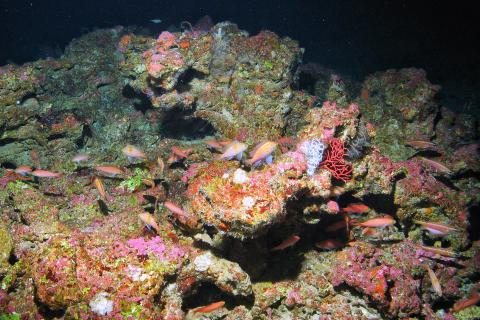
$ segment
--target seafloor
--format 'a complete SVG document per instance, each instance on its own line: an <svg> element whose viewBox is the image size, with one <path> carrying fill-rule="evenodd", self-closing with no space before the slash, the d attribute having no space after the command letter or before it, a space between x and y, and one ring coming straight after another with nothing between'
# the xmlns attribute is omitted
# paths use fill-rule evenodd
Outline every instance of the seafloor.
<svg viewBox="0 0 480 320"><path fill-rule="evenodd" d="M0 319L479 319L480 224L479 209L480 189L479 122L470 115L454 113L434 100L440 86L430 83L424 70L411 68L376 72L359 83L314 63L302 64L303 50L296 41L265 31L252 36L228 21L211 26L195 26L181 32L163 32L156 39L132 27L94 31L72 41L60 58L0 67Z"/></svg>

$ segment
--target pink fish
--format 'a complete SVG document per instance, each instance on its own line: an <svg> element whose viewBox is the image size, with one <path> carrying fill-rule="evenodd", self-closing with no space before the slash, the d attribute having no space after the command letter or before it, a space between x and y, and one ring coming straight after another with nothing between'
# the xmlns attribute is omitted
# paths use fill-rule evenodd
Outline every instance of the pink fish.
<svg viewBox="0 0 480 320"><path fill-rule="evenodd" d="M239 160L241 160L243 155L243 152L247 149L247 145L238 141L233 141L225 147L224 151L218 158L218 159L229 160L235 157Z"/></svg>
<svg viewBox="0 0 480 320"><path fill-rule="evenodd" d="M14 171L14 172L23 176L24 176L31 173L32 172L32 168L29 166L23 165L19 165Z"/></svg>
<svg viewBox="0 0 480 320"><path fill-rule="evenodd" d="M61 176L62 174L63 173L58 173L40 169L37 169L33 171L32 170L31 175L38 177L45 178L57 178Z"/></svg>
<svg viewBox="0 0 480 320"><path fill-rule="evenodd" d="M251 159L250 159L245 162L249 165L257 166L262 160L265 160L268 165L272 162L272 154L275 150L278 144L278 143L270 141L265 141L267 142L261 143L250 153Z"/></svg>
<svg viewBox="0 0 480 320"><path fill-rule="evenodd" d="M455 231L459 231L457 229L449 226L437 223L427 222L416 220L414 220L414 223L419 224L426 230L433 234L438 235L446 235L451 232Z"/></svg>
<svg viewBox="0 0 480 320"><path fill-rule="evenodd" d="M323 250L333 250L345 247L345 243L343 242L332 239L325 239L327 240L323 240L315 244L316 247Z"/></svg>
<svg viewBox="0 0 480 320"><path fill-rule="evenodd" d="M198 221L198 219L194 216L188 213L180 207L174 203L169 201L164 201L164 205L168 210L172 212L174 217L182 224L192 228L197 225Z"/></svg>
<svg viewBox="0 0 480 320"><path fill-rule="evenodd" d="M186 212L180 207L174 203L170 201L165 201L164 204L165 207L175 215L184 216L186 215Z"/></svg>
<svg viewBox="0 0 480 320"><path fill-rule="evenodd" d="M187 149L182 149L175 146L174 145L171 149L172 155L168 158L167 162L170 164L172 164L188 157L192 151L192 149L191 148Z"/></svg>
<svg viewBox="0 0 480 320"><path fill-rule="evenodd" d="M329 225L325 228L325 231L330 232L335 232L339 230L344 229L347 227L346 222L345 220L342 220L335 222Z"/></svg>
<svg viewBox="0 0 480 320"><path fill-rule="evenodd" d="M82 153L75 155L72 159L72 161L78 164L81 162L86 161L89 159L89 155L87 154Z"/></svg>
<svg viewBox="0 0 480 320"><path fill-rule="evenodd" d="M344 208L342 208L342 212L349 213L365 213L369 211L370 209L369 207L362 203L353 203Z"/></svg>
<svg viewBox="0 0 480 320"><path fill-rule="evenodd" d="M123 170L121 168L114 166L94 166L95 170L96 170L106 175L106 176L113 177L117 175L123 174Z"/></svg>
<svg viewBox="0 0 480 320"><path fill-rule="evenodd" d="M204 140L204 143L211 149L218 150L216 151L222 150L223 147L218 141L214 140Z"/></svg>
<svg viewBox="0 0 480 320"><path fill-rule="evenodd" d="M140 150L136 147L132 145L128 144L121 150L127 156L129 160L136 159L146 159L146 155Z"/></svg>
<svg viewBox="0 0 480 320"><path fill-rule="evenodd" d="M447 167L441 163L437 161L429 159L422 157L420 157L421 160L428 168L429 169L438 173L449 175L453 174L453 172Z"/></svg>
<svg viewBox="0 0 480 320"><path fill-rule="evenodd" d="M355 225L363 227L386 227L394 224L395 220L390 216L386 215L387 216L376 218L370 219L361 223L356 223Z"/></svg>
<svg viewBox="0 0 480 320"><path fill-rule="evenodd" d="M300 237L296 235L294 235L288 238L278 245L272 248L271 251L283 250L284 249L288 247L292 246L300 240Z"/></svg>

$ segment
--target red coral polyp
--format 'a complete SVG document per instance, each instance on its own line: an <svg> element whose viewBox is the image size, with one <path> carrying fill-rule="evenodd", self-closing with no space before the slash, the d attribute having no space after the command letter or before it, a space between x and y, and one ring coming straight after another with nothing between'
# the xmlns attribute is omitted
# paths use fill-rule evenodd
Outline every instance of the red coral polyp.
<svg viewBox="0 0 480 320"><path fill-rule="evenodd" d="M330 142L329 147L326 152L325 158L322 163L322 168L326 169L331 172L334 178L341 181L346 182L351 180L352 165L346 163L344 158L345 156L346 149L343 141L337 138L333 138Z"/></svg>

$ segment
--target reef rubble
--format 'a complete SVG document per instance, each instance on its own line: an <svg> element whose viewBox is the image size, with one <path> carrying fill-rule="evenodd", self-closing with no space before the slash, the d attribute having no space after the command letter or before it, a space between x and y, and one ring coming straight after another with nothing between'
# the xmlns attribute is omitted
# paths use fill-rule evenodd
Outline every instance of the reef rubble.
<svg viewBox="0 0 480 320"><path fill-rule="evenodd" d="M97 30L72 41L60 58L0 67L0 319L473 319L480 317L478 302L480 263L479 213L480 187L479 120L469 115L457 114L434 100L440 87L431 83L423 70L414 68L380 71L369 76L361 83L314 64L302 64L303 50L295 40L265 30L253 37L230 22L222 22L203 30L191 28L180 32L165 31L154 37L132 26ZM267 140L272 147L256 161L246 161L243 153L255 154ZM299 79L307 73L314 76L310 91L299 86Z"/></svg>

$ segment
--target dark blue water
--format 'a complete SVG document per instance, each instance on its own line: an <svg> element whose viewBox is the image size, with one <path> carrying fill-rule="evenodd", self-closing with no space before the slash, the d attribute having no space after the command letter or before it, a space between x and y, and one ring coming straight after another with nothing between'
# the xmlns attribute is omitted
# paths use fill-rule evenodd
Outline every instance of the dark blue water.
<svg viewBox="0 0 480 320"><path fill-rule="evenodd" d="M275 0L265 1L233 1L217 0L207 1L99 0L70 1L40 0L23 1L1 0L0 5L0 65L10 62L22 63L43 57L59 55L71 39L96 28L105 28L117 25L133 25L144 26L154 33L178 25L184 20L193 22L205 15L210 15L214 22L229 20L253 34L265 28L299 41L302 47L306 48L305 61L313 61L361 79L372 72L389 68L418 67L426 69L429 77L433 82L442 84L444 89L439 97L451 101L455 108L463 108L465 104L475 107L480 99L476 93L480 87L480 56L475 48L479 35L476 18L478 11L466 1L441 3L437 1L357 1L353 0L337 1L332 0L296 1ZM161 19L161 23L157 24L150 22L151 19Z"/></svg>

